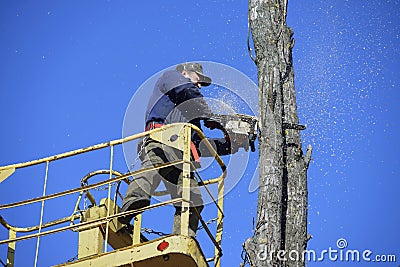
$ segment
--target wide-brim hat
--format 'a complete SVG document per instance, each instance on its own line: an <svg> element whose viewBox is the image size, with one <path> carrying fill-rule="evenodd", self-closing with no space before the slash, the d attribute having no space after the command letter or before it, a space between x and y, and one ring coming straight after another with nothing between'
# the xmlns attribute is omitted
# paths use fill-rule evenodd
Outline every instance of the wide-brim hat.
<svg viewBox="0 0 400 267"><path fill-rule="evenodd" d="M199 83L204 86L207 86L211 84L212 83L212 79L204 74L202 65L199 63L191 62L187 62L189 63L182 63L178 65L177 64L176 70L180 72L184 71L183 70L195 72L199 77Z"/></svg>

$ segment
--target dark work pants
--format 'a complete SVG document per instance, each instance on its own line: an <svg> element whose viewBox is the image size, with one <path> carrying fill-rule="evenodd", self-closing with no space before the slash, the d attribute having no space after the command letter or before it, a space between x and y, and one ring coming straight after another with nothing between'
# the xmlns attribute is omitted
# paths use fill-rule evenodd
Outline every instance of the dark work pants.
<svg viewBox="0 0 400 267"><path fill-rule="evenodd" d="M130 206L132 202L138 201L149 200L151 196L162 181L172 198L180 198L182 193L182 164L176 165L146 172L135 178L129 185L125 196L123 200L123 206ZM141 156L142 163L141 168L150 168L165 163L182 159L182 152L176 149L152 140L148 140L144 146ZM192 209L194 205L200 213L203 208L203 201L199 187L192 172L190 182L191 189L190 199L193 203L191 208L189 220L189 236L195 236L199 219L196 212ZM180 214L181 212L180 203L176 203L175 206L176 210L174 218L173 234L180 234Z"/></svg>

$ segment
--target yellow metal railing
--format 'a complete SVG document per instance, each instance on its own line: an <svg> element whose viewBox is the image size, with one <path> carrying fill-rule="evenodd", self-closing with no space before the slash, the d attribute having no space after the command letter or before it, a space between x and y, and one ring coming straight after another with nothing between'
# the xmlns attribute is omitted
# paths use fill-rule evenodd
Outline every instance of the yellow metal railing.
<svg viewBox="0 0 400 267"><path fill-rule="evenodd" d="M36 226L23 228L10 225L0 215L0 222L9 232L9 238L5 240L0 240L0 245L8 244L8 251L7 266L14 266L16 242L37 237L37 241L34 266L36 267L41 236L53 234L69 230L75 230L84 227L91 228L105 225L105 240L108 241L109 229L110 222L118 217L132 214L136 214L132 243L137 246L140 242L141 228L141 213L148 210L180 202L182 206L181 225L181 235L188 236L190 196L190 173L193 169L190 156L191 131L196 131L221 168L222 174L216 178L203 180L196 169L196 176L200 179L199 185L204 186L218 209L217 226L214 236L198 212L201 223L215 247L213 260L215 266L219 267L222 254L221 246L223 227L223 211L224 179L226 175L226 166L199 128L191 124L175 123L120 139L107 142L36 160L0 167L0 183L19 169L41 164L46 164L43 192L42 196L12 203L0 204L0 210L41 202L40 224ZM111 201L107 201L107 214L100 218L88 221L82 221L82 216L77 211L82 195L86 194L92 205L96 205L96 201L89 191L102 186L108 186L107 199L111 199L111 185L116 182L124 181L128 183L129 177L171 166L182 164L183 181L181 198L169 200L136 210L111 214ZM149 168L145 168L123 174L113 170L114 158L114 146L147 137L184 151L182 160L170 162ZM51 162L105 148L110 148L110 156L109 169L97 171L88 174L82 179L83 183L81 187L51 194L46 194L46 188L49 177L49 170ZM43 224L43 212L45 201L73 194L79 193L78 201L71 216L48 222ZM109 174L109 179L89 185L86 180L97 174ZM218 184L218 195L216 200L206 186L212 184ZM70 221L70 225L48 230L47 229ZM103 251L107 252L107 242L105 242ZM167 192L156 192L155 195L163 195ZM30 233L34 233L17 236L17 233ZM169 138L173 135L178 138ZM82 222L77 223L78 218Z"/></svg>

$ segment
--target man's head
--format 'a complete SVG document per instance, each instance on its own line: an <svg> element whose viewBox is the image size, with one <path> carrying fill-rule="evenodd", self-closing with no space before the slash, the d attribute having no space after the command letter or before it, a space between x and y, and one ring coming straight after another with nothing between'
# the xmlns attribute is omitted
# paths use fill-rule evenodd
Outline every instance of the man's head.
<svg viewBox="0 0 400 267"><path fill-rule="evenodd" d="M212 81L211 78L203 74L203 69L201 64L200 63L188 62L190 63L185 63L179 64L176 68L176 70L180 72L187 78L188 78L199 87L203 86L207 86L211 84Z"/></svg>

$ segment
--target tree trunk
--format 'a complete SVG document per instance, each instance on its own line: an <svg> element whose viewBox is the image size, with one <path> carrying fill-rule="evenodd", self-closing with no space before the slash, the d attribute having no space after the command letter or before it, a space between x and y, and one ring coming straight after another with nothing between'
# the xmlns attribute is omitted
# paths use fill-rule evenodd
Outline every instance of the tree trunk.
<svg viewBox="0 0 400 267"><path fill-rule="evenodd" d="M258 68L259 98L259 116L261 133L259 140L259 190L257 220L254 236L245 242L245 248L251 266L304 266L302 255L307 243L307 178L306 174L311 155L311 146L307 150L307 155L303 157L300 131L305 127L298 124L298 119L294 83L294 77L292 61L292 48L294 43L292 30L286 26L286 20L287 0L249 0L249 18L256 55L255 62Z"/></svg>

